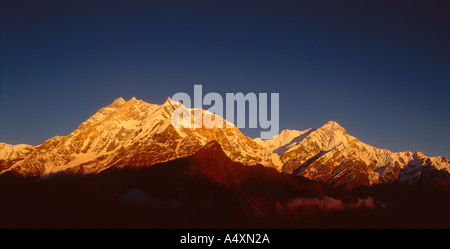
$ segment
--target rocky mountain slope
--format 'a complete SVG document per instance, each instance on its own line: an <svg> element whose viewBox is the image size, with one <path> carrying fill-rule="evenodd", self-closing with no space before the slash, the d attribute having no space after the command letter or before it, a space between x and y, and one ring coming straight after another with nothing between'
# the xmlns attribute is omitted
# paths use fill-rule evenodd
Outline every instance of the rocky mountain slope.
<svg viewBox="0 0 450 249"><path fill-rule="evenodd" d="M236 127L216 129L200 128L173 128L171 121L172 112L182 104L169 99L162 105L150 104L133 98L129 101L119 98L107 107L101 109L67 136L51 138L42 144L35 147L24 145L18 145L14 146L3 144L0 154L0 172L13 171L23 175L45 175L62 171L81 173L99 172L112 166L146 166L191 155L207 143L214 140L218 142L231 159L248 165L261 164L267 166L274 166L270 157L265 156L266 149L241 133ZM222 118L213 115L217 120ZM203 110L203 114L210 114ZM193 125L195 120L191 120Z"/></svg>
<svg viewBox="0 0 450 249"><path fill-rule="evenodd" d="M271 140L252 139L243 135L236 127L228 128L194 128L193 124L198 121L194 115L188 128L172 126L171 117L175 109L185 106L168 98L163 105L150 104L133 98L129 101L119 98L107 107L102 108L67 136L54 137L37 146L0 144L0 173L10 171L23 175L33 175L40 176L60 172L85 173L97 173L109 168L126 166L141 167L185 157L192 155L209 142L216 141L231 160L248 165L260 164L286 173L303 176L312 180L324 182L335 187L354 188L362 185L369 186L374 184L395 182L414 183L425 181L433 182L449 179L450 163L445 157L428 157L419 152L393 152L368 145L349 135L345 129L332 120L320 128L301 131L285 130ZM201 115L212 115L214 119L226 124L227 120L203 110ZM194 113L194 109L186 109L187 112Z"/></svg>
<svg viewBox="0 0 450 249"><path fill-rule="evenodd" d="M352 188L362 185L371 185L381 183L388 183L396 181L407 183L416 183L425 177L429 177L426 172L439 172L446 180L450 167L449 161L444 157L427 157L419 152L399 152L395 153L385 149L379 149L361 142L356 138L348 134L346 130L333 120L318 129L311 129L304 131L282 131L278 137L263 143L273 152L278 154L283 165L283 172L304 176L310 179L325 182L333 186ZM275 142L278 146L271 146ZM290 137L286 141L285 137ZM293 136L287 135L293 133Z"/></svg>

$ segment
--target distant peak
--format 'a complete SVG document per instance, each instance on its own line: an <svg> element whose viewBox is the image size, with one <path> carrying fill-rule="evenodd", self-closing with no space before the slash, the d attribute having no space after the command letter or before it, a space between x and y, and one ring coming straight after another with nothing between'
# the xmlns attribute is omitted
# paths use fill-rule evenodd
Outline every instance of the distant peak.
<svg viewBox="0 0 450 249"><path fill-rule="evenodd" d="M167 97L166 102L165 100L164 105L172 105L174 101L169 97Z"/></svg>
<svg viewBox="0 0 450 249"><path fill-rule="evenodd" d="M341 126L335 121L330 120L327 124L324 125L327 126L332 126L335 127L333 126L339 127L343 127Z"/></svg>
<svg viewBox="0 0 450 249"><path fill-rule="evenodd" d="M168 96L164 104L162 105L167 106L177 106L181 103L180 102L176 102L174 101L169 97Z"/></svg>
<svg viewBox="0 0 450 249"><path fill-rule="evenodd" d="M296 130L289 129L286 129L282 130L279 134L279 136L287 135L293 133L300 133L300 131Z"/></svg>
<svg viewBox="0 0 450 249"><path fill-rule="evenodd" d="M346 131L345 128L344 128L335 121L330 121L323 126L321 128L332 130L339 130Z"/></svg>
<svg viewBox="0 0 450 249"><path fill-rule="evenodd" d="M126 102L122 97L118 97L120 98L115 99L113 103L118 103L122 104Z"/></svg>
<svg viewBox="0 0 450 249"><path fill-rule="evenodd" d="M137 99L134 97L133 96L130 100L126 101L126 104L129 105L134 105L143 101Z"/></svg>
<svg viewBox="0 0 450 249"><path fill-rule="evenodd" d="M127 102L121 97L118 97L120 98L115 99L113 103L110 105L108 106L110 107L117 108L121 106L125 103Z"/></svg>
<svg viewBox="0 0 450 249"><path fill-rule="evenodd" d="M340 125L335 121L332 120L328 121L329 122L325 125L337 125L335 124Z"/></svg>

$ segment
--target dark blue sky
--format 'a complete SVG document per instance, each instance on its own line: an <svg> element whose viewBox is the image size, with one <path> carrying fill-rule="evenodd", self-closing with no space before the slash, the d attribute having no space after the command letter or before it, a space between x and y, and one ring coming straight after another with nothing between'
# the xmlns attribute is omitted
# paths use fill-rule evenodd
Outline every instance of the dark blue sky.
<svg viewBox="0 0 450 249"><path fill-rule="evenodd" d="M1 8L1 32L0 141L13 144L22 143L37 145L56 135L67 135L97 110L121 96L127 99L132 97L159 104L178 91L193 93L193 84L203 84L203 92L276 92L280 93L280 127L301 130L312 127L319 127L329 120L335 120L347 129L350 134L371 145L396 151L421 151L430 156L441 155L450 157L450 5L443 1L299 1L48 1L3 0ZM254 137L260 132L256 130L244 130L245 134Z"/></svg>

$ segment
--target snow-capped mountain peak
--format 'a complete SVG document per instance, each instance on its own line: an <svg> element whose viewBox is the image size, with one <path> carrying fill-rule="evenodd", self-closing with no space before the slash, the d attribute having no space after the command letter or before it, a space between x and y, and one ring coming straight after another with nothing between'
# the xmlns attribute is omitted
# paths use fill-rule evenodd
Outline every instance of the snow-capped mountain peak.
<svg viewBox="0 0 450 249"><path fill-rule="evenodd" d="M179 106L188 113L193 114L199 109L189 109L169 97L162 105L150 104L132 97L129 101L119 98L109 105L100 109L68 136L58 136L50 139L38 146L0 144L0 173L12 171L25 175L45 175L62 171L78 173L95 173L111 167L133 166L137 167L150 166L154 164L192 155L210 142L216 141L230 159L249 165L259 164L292 174L299 175L335 186L351 188L363 185L397 181L404 182L416 182L423 179L425 175L435 171L450 172L450 164L446 158L438 157L427 157L421 153L405 152L394 153L385 149L379 149L364 143L348 134L346 130L335 121L330 121L318 129L296 130L283 130L280 134L269 140L254 139L244 136L235 125L226 125L228 121L206 110L200 110L201 116L192 115L187 127L173 127L172 122L172 115ZM199 128L194 125L198 120L202 121L205 116L224 123L224 128L206 128L203 122Z"/></svg>
<svg viewBox="0 0 450 249"><path fill-rule="evenodd" d="M108 107L114 108L118 108L124 104L125 103L127 102L121 97L120 97L118 98L110 105Z"/></svg>
<svg viewBox="0 0 450 249"><path fill-rule="evenodd" d="M79 172L83 173L98 172L113 166L147 166L181 157L185 157L194 153L210 141L218 141L230 158L248 165L255 164L262 164L268 166L274 166L270 155L266 155L265 149L241 133L236 127L228 128L173 128L171 121L171 117L174 110L182 105L169 97L163 105L150 104L132 97L128 102L122 98L118 98L111 104L99 110L68 136L49 139L43 144L32 148L29 153L20 153L14 158L5 156L0 168L0 172L10 170L23 174L43 175L61 171ZM203 110L203 114L215 115ZM185 109L192 113L194 109ZM216 115L215 119L222 119Z"/></svg>
<svg viewBox="0 0 450 249"><path fill-rule="evenodd" d="M301 175L314 180L323 181L335 186L345 186L350 188L362 185L369 185L386 182L391 182L400 178L407 182L417 182L420 173L406 178L407 168L411 165L429 166L437 170L444 170L450 173L450 164L439 158L429 158L420 153L406 152L394 153L385 149L379 149L361 142L356 138L348 134L344 128L334 121L330 121L316 130L312 129L292 140L297 142L295 146L291 143L286 150L286 146L273 150L276 152L282 148L281 162L283 163L283 171L288 173Z"/></svg>

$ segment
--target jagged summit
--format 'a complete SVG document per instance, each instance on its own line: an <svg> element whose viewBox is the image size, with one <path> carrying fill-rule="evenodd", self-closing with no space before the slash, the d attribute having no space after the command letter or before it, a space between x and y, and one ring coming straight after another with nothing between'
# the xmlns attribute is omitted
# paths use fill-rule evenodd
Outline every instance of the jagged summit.
<svg viewBox="0 0 450 249"><path fill-rule="evenodd" d="M333 126L342 127L335 121L331 120L327 122L324 126Z"/></svg>
<svg viewBox="0 0 450 249"><path fill-rule="evenodd" d="M138 100L134 97L130 98L127 102L124 98L120 97L116 99L115 99L113 103L108 106L109 107L120 107L126 103L134 103L138 101L142 101L140 100Z"/></svg>
<svg viewBox="0 0 450 249"><path fill-rule="evenodd" d="M345 132L345 133L347 132L346 129L339 124L335 121L330 121L326 123L326 124L319 128L320 129L336 131Z"/></svg>
<svg viewBox="0 0 450 249"><path fill-rule="evenodd" d="M117 108L121 106L125 103L127 102L121 97L120 97L116 99L116 101L115 99L113 103L108 106L108 107Z"/></svg>
<svg viewBox="0 0 450 249"><path fill-rule="evenodd" d="M168 97L167 98L164 104L172 104L176 103L176 102L172 100L170 96Z"/></svg>
<svg viewBox="0 0 450 249"><path fill-rule="evenodd" d="M312 128L302 131L290 129L286 129L282 130L279 134L275 136L271 139L262 140L261 138L255 138L254 141L258 143L269 145L277 144L276 148L277 147L282 146L290 142L295 138L303 134L308 133L308 134L312 131L319 130L319 129L334 132L339 131L343 132L347 133L346 132L345 128L344 128L336 122L334 121L329 121L318 129L313 129Z"/></svg>
<svg viewBox="0 0 450 249"><path fill-rule="evenodd" d="M166 100L163 104L163 106L165 106L172 110L182 105L182 103L174 101L169 97L168 96Z"/></svg>

